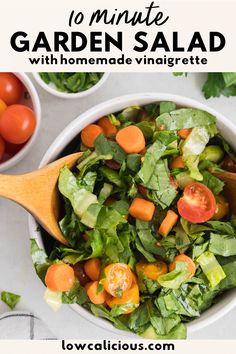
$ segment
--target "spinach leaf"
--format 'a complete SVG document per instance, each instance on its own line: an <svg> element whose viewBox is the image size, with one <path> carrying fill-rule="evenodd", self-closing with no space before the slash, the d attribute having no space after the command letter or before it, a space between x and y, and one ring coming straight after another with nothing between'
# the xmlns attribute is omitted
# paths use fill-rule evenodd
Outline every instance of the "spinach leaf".
<svg viewBox="0 0 236 354"><path fill-rule="evenodd" d="M126 153L120 147L116 142L109 140L102 134L100 134L95 141L95 150L98 155L111 155L113 159L117 162L121 164L126 158Z"/></svg>
<svg viewBox="0 0 236 354"><path fill-rule="evenodd" d="M4 291L2 291L1 294L1 300L6 304L13 310L18 303L19 303L21 296L10 292Z"/></svg>
<svg viewBox="0 0 236 354"><path fill-rule="evenodd" d="M70 291L66 292L63 292L62 295L61 299L63 304L71 304L76 303L80 305L83 305L89 301L88 297L85 290L80 284L77 280L76 281L73 287Z"/></svg>
<svg viewBox="0 0 236 354"><path fill-rule="evenodd" d="M202 183L208 187L213 193L213 194L217 195L222 192L224 186L224 182L222 181L218 178L213 175L209 172L207 171L203 171L202 174L203 178Z"/></svg>

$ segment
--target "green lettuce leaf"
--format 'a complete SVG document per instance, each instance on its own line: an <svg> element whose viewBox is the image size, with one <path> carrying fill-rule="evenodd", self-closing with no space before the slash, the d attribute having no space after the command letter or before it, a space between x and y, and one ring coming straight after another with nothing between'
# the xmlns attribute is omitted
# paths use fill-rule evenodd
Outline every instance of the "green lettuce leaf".
<svg viewBox="0 0 236 354"><path fill-rule="evenodd" d="M210 251L216 255L220 255L226 257L236 255L236 238L232 236L231 236L212 233L210 235L209 251Z"/></svg>
<svg viewBox="0 0 236 354"><path fill-rule="evenodd" d="M193 108L183 108L167 113L161 114L156 120L157 130L178 130L182 129L199 127L211 125L216 123L216 118L208 112L201 110Z"/></svg>
<svg viewBox="0 0 236 354"><path fill-rule="evenodd" d="M166 288L177 289L179 288L182 283L186 281L189 277L189 274L187 266L185 262L183 262L177 261L175 270L166 274L159 276L158 281L161 286Z"/></svg>
<svg viewBox="0 0 236 354"><path fill-rule="evenodd" d="M205 275L208 279L211 287L213 287L213 288L219 284L226 276L224 272L224 271L220 265L212 252L206 251L207 252L202 253L200 257L198 257L196 261L199 263Z"/></svg>

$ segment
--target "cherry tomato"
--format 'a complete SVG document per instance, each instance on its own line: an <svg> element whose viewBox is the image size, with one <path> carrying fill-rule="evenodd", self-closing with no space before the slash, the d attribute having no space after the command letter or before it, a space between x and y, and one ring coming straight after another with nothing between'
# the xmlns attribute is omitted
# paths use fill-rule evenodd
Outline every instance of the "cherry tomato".
<svg viewBox="0 0 236 354"><path fill-rule="evenodd" d="M14 74L10 73L0 73L0 99L1 99L8 105L19 103L20 100L23 92L23 86L21 82Z"/></svg>
<svg viewBox="0 0 236 354"><path fill-rule="evenodd" d="M229 212L229 204L223 195L218 195L216 198L216 209L214 214L212 218L214 220L219 220L226 216Z"/></svg>
<svg viewBox="0 0 236 354"><path fill-rule="evenodd" d="M14 144L7 142L6 143L6 152L10 154L14 155L20 151L24 146L26 144Z"/></svg>
<svg viewBox="0 0 236 354"><path fill-rule="evenodd" d="M7 108L7 106L5 102L1 99L0 100L0 116Z"/></svg>
<svg viewBox="0 0 236 354"><path fill-rule="evenodd" d="M119 293L120 291L124 292L130 288L133 282L133 274L128 265L127 265L123 263L115 263L107 266L104 269L105 278L101 280L104 287L104 288L109 294L115 297L119 297Z"/></svg>
<svg viewBox="0 0 236 354"><path fill-rule="evenodd" d="M179 200L177 204L178 211L181 216L185 219L191 222L196 223L202 223L207 221L211 219L215 213L216 207L216 201L214 196L210 189L209 189L204 185L198 182L194 182L186 186L184 190L183 195Z"/></svg>
<svg viewBox="0 0 236 354"><path fill-rule="evenodd" d="M84 262L79 262L77 263L73 266L74 270L75 277L77 278L79 282L82 286L86 285L90 280L85 273L84 268Z"/></svg>
<svg viewBox="0 0 236 354"><path fill-rule="evenodd" d="M163 262L161 261L158 261L150 263L141 262L137 263L136 268L137 273L142 273L147 277L152 280L157 280L159 276L167 273L168 271L167 265Z"/></svg>
<svg viewBox="0 0 236 354"><path fill-rule="evenodd" d="M0 162L2 160L5 152L5 142L0 136Z"/></svg>
<svg viewBox="0 0 236 354"><path fill-rule="evenodd" d="M123 292L122 296L120 298L107 295L106 301L107 305L111 308L118 305L123 305L130 304L139 305L139 289L137 284L135 283L134 282L130 289L127 290ZM132 312L137 308L135 307L133 308L131 308L125 311L124 314L128 314Z"/></svg>
<svg viewBox="0 0 236 354"><path fill-rule="evenodd" d="M0 133L3 138L8 142L15 144L22 144L26 142L30 138L34 131L36 126L36 119L35 114L29 107L22 105L11 105L4 111L0 117Z"/></svg>

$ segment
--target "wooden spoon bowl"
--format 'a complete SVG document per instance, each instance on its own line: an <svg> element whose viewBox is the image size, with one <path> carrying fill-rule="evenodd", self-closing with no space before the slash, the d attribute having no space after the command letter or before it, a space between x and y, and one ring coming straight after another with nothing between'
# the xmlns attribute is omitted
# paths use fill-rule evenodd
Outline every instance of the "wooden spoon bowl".
<svg viewBox="0 0 236 354"><path fill-rule="evenodd" d="M68 244L63 235L58 225L59 211L59 193L57 185L60 169L66 165L71 169L75 164L77 160L81 157L82 152L78 152L67 156L60 159L40 169L27 174L14 176L8 175L0 175L0 196L12 200L20 205L33 215L41 226L52 236L60 242L64 244Z"/></svg>

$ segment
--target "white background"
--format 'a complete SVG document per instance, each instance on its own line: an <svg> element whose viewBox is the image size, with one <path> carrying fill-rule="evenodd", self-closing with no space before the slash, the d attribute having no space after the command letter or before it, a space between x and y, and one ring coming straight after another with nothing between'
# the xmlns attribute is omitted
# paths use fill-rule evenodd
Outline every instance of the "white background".
<svg viewBox="0 0 236 354"><path fill-rule="evenodd" d="M14 168L8 171L9 174L26 172L36 168L47 149L54 139L69 122L86 110L96 104L119 95L138 92L156 92L169 93L187 96L198 100L221 112L232 121L236 123L236 98L220 98L205 100L200 90L206 76L205 74L190 74L188 78L180 77L174 77L170 74L142 73L113 73L99 91L87 98L74 100L66 100L57 98L43 91L37 86L42 106L42 129L38 139L30 154ZM1 244L0 257L0 290L7 290L20 294L22 297L17 309L28 310L32 311L45 321L58 338L98 339L109 338L119 338L112 333L102 330L73 312L69 307L65 306L56 314L47 306L43 299L44 288L35 273L31 262L29 235L27 224L27 212L11 202L0 199L0 240ZM210 326L192 334L188 339L236 339L235 328L236 309L226 316ZM9 309L1 302L0 307L0 314Z"/></svg>

